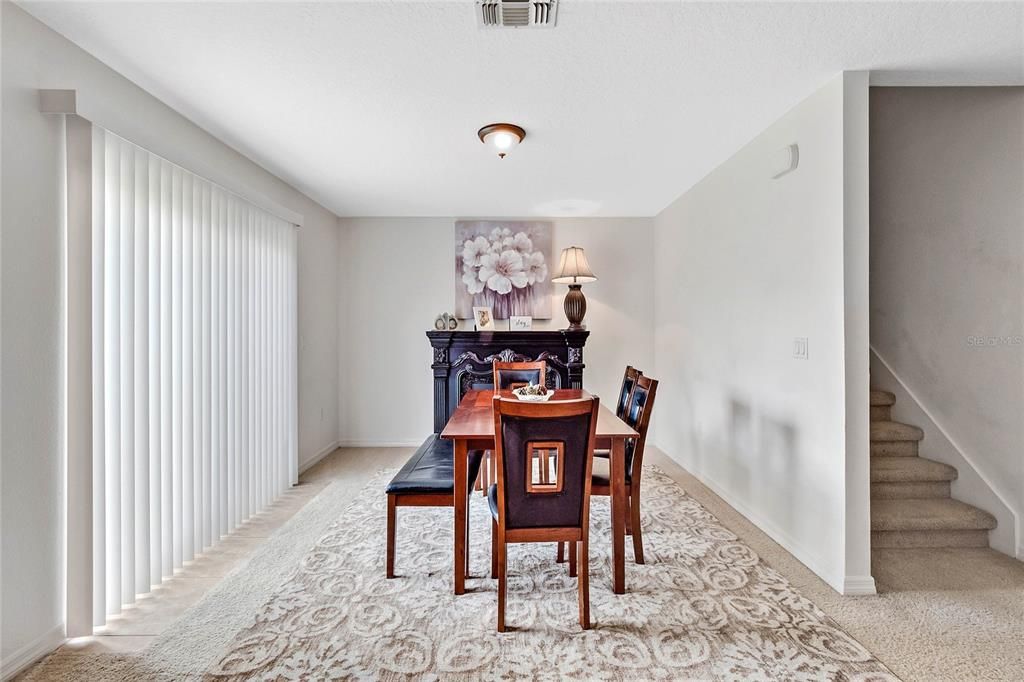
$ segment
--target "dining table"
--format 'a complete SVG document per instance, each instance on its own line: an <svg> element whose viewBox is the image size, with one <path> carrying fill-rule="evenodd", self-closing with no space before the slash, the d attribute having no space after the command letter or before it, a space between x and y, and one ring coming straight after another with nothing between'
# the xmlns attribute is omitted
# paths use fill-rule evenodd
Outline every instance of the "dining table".
<svg viewBox="0 0 1024 682"><path fill-rule="evenodd" d="M468 545L469 530L467 510L469 487L474 482L468 481L468 453L475 450L493 450L495 446L495 428L492 405L496 393L503 399L516 400L511 391L467 390L439 436L453 442L454 475L454 594L460 595L465 593L468 568ZM617 594L625 593L625 543L628 496L625 478L625 446L629 439L638 437L638 433L601 403L596 428L596 448L609 450L609 466L611 497L613 591ZM583 389L554 389L550 401L576 400L592 396Z"/></svg>

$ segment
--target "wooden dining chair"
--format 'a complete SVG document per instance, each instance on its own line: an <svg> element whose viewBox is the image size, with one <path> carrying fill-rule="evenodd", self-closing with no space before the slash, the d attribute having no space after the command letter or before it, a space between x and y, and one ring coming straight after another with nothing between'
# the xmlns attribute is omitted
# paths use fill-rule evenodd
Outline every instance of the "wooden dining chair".
<svg viewBox="0 0 1024 682"><path fill-rule="evenodd" d="M638 378L642 375L642 371L628 364L625 369L616 405L615 415L621 419L625 413L629 404L629 401ZM565 560L565 546L560 542L557 547L556 561L563 564ZM607 459L610 455L610 451L606 449L596 449L593 455L597 458Z"/></svg>
<svg viewBox="0 0 1024 682"><path fill-rule="evenodd" d="M637 438L627 440L625 448L625 480L628 497L627 504L627 534L632 536L635 563L644 564L641 522L640 521L642 466L646 439L655 399L658 381L639 374L631 391L626 411L621 418L639 434ZM592 495L611 496L610 473L607 460L598 459L602 464L595 468L592 483ZM573 549L570 545L568 555L570 575L575 573ZM557 553L557 561L561 563L565 556L564 545L559 543ZM601 455L595 450L595 457L607 457L607 450Z"/></svg>
<svg viewBox="0 0 1024 682"><path fill-rule="evenodd" d="M579 623L584 630L590 628L589 585L589 515L594 443L600 401L595 397L569 401L530 403L502 399L495 395L493 407L495 430L495 457L497 464L497 481L488 488L488 501L492 517L492 576L498 579L497 631L504 632L507 588L507 545L513 543L542 542L569 542L578 561ZM541 478L540 468L542 460L549 468L550 476ZM547 451L547 459L536 456L538 451Z"/></svg>
<svg viewBox="0 0 1024 682"><path fill-rule="evenodd" d="M505 362L495 361L492 366L494 387L495 391L506 389L514 389L527 384L544 384L546 379L546 372L547 364L545 360L540 361L520 362Z"/></svg>
<svg viewBox="0 0 1024 682"><path fill-rule="evenodd" d="M542 361L529 361L509 362L495 361L492 365L494 391L513 389L529 384L538 384L545 385L547 362ZM487 451L484 455L484 460L478 488L485 496L489 485L495 481L496 473L495 461L491 452Z"/></svg>

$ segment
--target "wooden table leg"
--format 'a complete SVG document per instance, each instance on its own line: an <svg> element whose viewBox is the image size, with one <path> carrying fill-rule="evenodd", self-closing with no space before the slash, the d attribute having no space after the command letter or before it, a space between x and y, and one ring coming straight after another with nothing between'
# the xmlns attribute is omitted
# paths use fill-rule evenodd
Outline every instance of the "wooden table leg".
<svg viewBox="0 0 1024 682"><path fill-rule="evenodd" d="M624 463L624 450L625 440L616 437L611 443L610 464L611 492L612 538L613 588L614 594L625 594L625 566L624 551L626 516L626 495Z"/></svg>
<svg viewBox="0 0 1024 682"><path fill-rule="evenodd" d="M467 452L467 441L455 438L453 445L454 457L454 534L454 594L460 595L465 593L466 562L467 512L468 495L467 484L468 471Z"/></svg>

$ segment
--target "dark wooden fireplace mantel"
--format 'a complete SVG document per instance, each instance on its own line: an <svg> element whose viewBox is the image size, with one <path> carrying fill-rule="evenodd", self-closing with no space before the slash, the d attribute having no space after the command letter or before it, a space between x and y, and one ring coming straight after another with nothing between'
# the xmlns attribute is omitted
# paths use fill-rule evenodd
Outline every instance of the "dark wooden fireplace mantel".
<svg viewBox="0 0 1024 682"><path fill-rule="evenodd" d="M426 331L433 352L434 399L434 433L440 433L467 389L492 387L492 362L497 361L528 361L545 360L548 366L547 381L550 388L582 388L584 364L582 352L590 332L585 330L554 330L550 331Z"/></svg>

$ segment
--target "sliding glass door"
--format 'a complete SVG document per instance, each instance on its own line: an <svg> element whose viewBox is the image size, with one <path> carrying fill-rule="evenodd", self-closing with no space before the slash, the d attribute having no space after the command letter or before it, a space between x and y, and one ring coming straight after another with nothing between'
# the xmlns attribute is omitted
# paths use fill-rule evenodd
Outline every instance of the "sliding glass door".
<svg viewBox="0 0 1024 682"><path fill-rule="evenodd" d="M93 127L92 347L93 351L93 622L98 625L159 583L270 502L295 480L296 470L296 227L262 208L107 131Z"/></svg>

